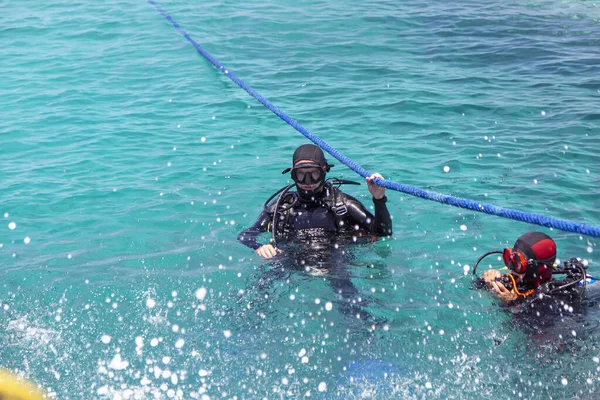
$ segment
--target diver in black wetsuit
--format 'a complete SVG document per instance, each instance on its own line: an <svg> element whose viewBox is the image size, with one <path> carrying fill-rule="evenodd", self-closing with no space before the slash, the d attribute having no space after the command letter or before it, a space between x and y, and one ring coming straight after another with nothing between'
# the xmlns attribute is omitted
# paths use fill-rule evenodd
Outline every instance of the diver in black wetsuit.
<svg viewBox="0 0 600 400"><path fill-rule="evenodd" d="M366 180L372 197L376 215L371 214L358 200L342 192L335 186L341 184L357 184L356 182L325 179L326 174L333 165L328 164L321 149L314 145L307 144L299 147L293 154L293 167L286 169L283 173L290 172L295 183L281 189L268 200L263 211L256 222L238 235L238 240L254 250L261 256L268 259L283 251L301 254L300 261L319 264L326 261L319 257L323 256L328 257L340 244L356 242L360 238L370 238L374 236L388 236L392 234L392 225L391 218L386 206L385 188L372 182L374 178L382 178L381 174L374 174ZM264 232L272 232L271 243L262 244L257 241L257 237ZM279 194L279 198L270 204L268 203ZM296 186L296 191L289 191L292 186Z"/></svg>
<svg viewBox="0 0 600 400"><path fill-rule="evenodd" d="M292 167L284 170L284 174L290 172L294 183L279 190L268 199L257 221L238 235L238 240L264 258L276 261L277 268L272 268L260 277L258 290L264 290L277 280L284 280L291 271L302 269L313 275L326 275L325 279L340 297L340 310L343 314L377 323L377 319L364 309L369 303L354 286L345 267L352 256L345 245L373 240L374 236L388 236L392 234L392 223L386 204L385 188L375 184L372 179L383 178L380 174L374 174L366 179L373 200L375 215L371 214L358 200L340 191L337 186L344 184L360 184L350 181L324 178L333 165L328 164L321 149L313 144L299 147L294 153ZM257 241L258 235L271 231L271 242L263 245ZM297 191L290 191L295 186Z"/></svg>

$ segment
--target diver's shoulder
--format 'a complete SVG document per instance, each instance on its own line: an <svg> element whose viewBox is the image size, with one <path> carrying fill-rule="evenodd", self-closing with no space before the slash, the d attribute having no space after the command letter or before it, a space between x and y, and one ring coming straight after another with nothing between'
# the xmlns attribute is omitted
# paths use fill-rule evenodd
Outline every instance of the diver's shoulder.
<svg viewBox="0 0 600 400"><path fill-rule="evenodd" d="M334 188L333 186L328 189L334 192L332 193L336 195L340 198L345 200L354 201L360 203L360 201L353 196L342 191L341 188L335 187Z"/></svg>

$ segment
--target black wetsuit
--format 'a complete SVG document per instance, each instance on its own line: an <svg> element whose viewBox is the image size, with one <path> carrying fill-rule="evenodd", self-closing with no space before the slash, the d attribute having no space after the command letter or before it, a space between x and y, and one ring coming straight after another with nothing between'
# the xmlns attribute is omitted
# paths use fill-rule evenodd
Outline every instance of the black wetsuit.
<svg viewBox="0 0 600 400"><path fill-rule="evenodd" d="M326 183L322 192L315 199L303 200L297 192L286 193L277 206L277 202L266 207L252 226L238 234L238 240L252 249L257 249L263 245L257 241L258 236L266 232L272 232L274 216L276 211L276 220L275 235L277 248L284 250L281 255L270 260L278 267L266 272L261 278L261 287L269 286L271 281L283 279L287 271L301 269L313 274L325 274L327 281L340 298L341 302L338 306L341 312L355 319L357 315L371 322L378 321L363 308L369 303L351 282L351 275L345 267L352 256L345 245L357 242L372 241L374 236L387 236L392 234L392 224L385 197L379 200L373 199L375 215L371 213L356 199L334 188L330 183Z"/></svg>
<svg viewBox="0 0 600 400"><path fill-rule="evenodd" d="M515 315L521 326L533 332L540 333L546 329L558 324L563 324L565 319L582 313L585 308L584 303L585 297L579 291L575 290L553 295L546 294L543 289L539 289L531 295L525 298L521 298L508 306L508 310Z"/></svg>
<svg viewBox="0 0 600 400"><path fill-rule="evenodd" d="M305 200L295 192L288 192L283 198L277 211L276 226L276 238L278 246L288 244L299 245L312 252L327 249L338 244L354 242L361 238L376 236L388 236L392 234L392 224L390 215L386 205L387 198L373 199L375 210L375 215L370 213L363 204L353 197L343 193L328 183L318 197L310 200ZM256 240L258 236L267 231L271 232L273 228L272 224L276 205L274 204L261 213L256 222L238 235L238 240L252 249L257 249L263 245Z"/></svg>
<svg viewBox="0 0 600 400"><path fill-rule="evenodd" d="M567 285L571 282L575 283L579 280L569 276L561 280L552 280L536 288L535 292L526 297L522 297L504 306L514 317L513 323L539 345L549 345L557 348L566 345L577 338L571 332L576 332L583 337L585 332L595 328L597 324L585 317L589 306L583 286L574 286L561 290L556 288Z"/></svg>

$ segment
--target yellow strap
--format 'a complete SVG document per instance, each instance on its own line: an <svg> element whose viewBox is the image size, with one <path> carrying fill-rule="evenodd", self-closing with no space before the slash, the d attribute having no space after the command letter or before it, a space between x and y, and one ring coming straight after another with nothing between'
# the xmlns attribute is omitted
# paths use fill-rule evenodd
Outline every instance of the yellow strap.
<svg viewBox="0 0 600 400"><path fill-rule="evenodd" d="M516 294L520 296L525 297L531 295L535 290L536 289L531 289L528 291L524 293L519 292L516 282L513 275L512 274L508 274L509 278L511 279L513 284L513 288Z"/></svg>
<svg viewBox="0 0 600 400"><path fill-rule="evenodd" d="M0 368L0 399L5 400L41 400L46 398L42 391L33 384L5 369Z"/></svg>

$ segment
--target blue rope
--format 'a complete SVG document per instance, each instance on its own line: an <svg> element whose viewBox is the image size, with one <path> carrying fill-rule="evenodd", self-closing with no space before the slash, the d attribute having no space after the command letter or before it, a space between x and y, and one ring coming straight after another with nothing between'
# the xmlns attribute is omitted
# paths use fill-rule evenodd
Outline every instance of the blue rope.
<svg viewBox="0 0 600 400"><path fill-rule="evenodd" d="M551 228L572 232L594 237L600 237L600 227L592 226L520 211L495 206L466 199L459 198L377 178L373 181L381 186L414 196L461 208L498 216ZM307 138L364 178L371 176L369 172L342 154L318 137L313 134L266 99L245 83L232 72L227 69L194 41L165 10L153 0L148 0L196 49L199 53L234 82L271 111Z"/></svg>

